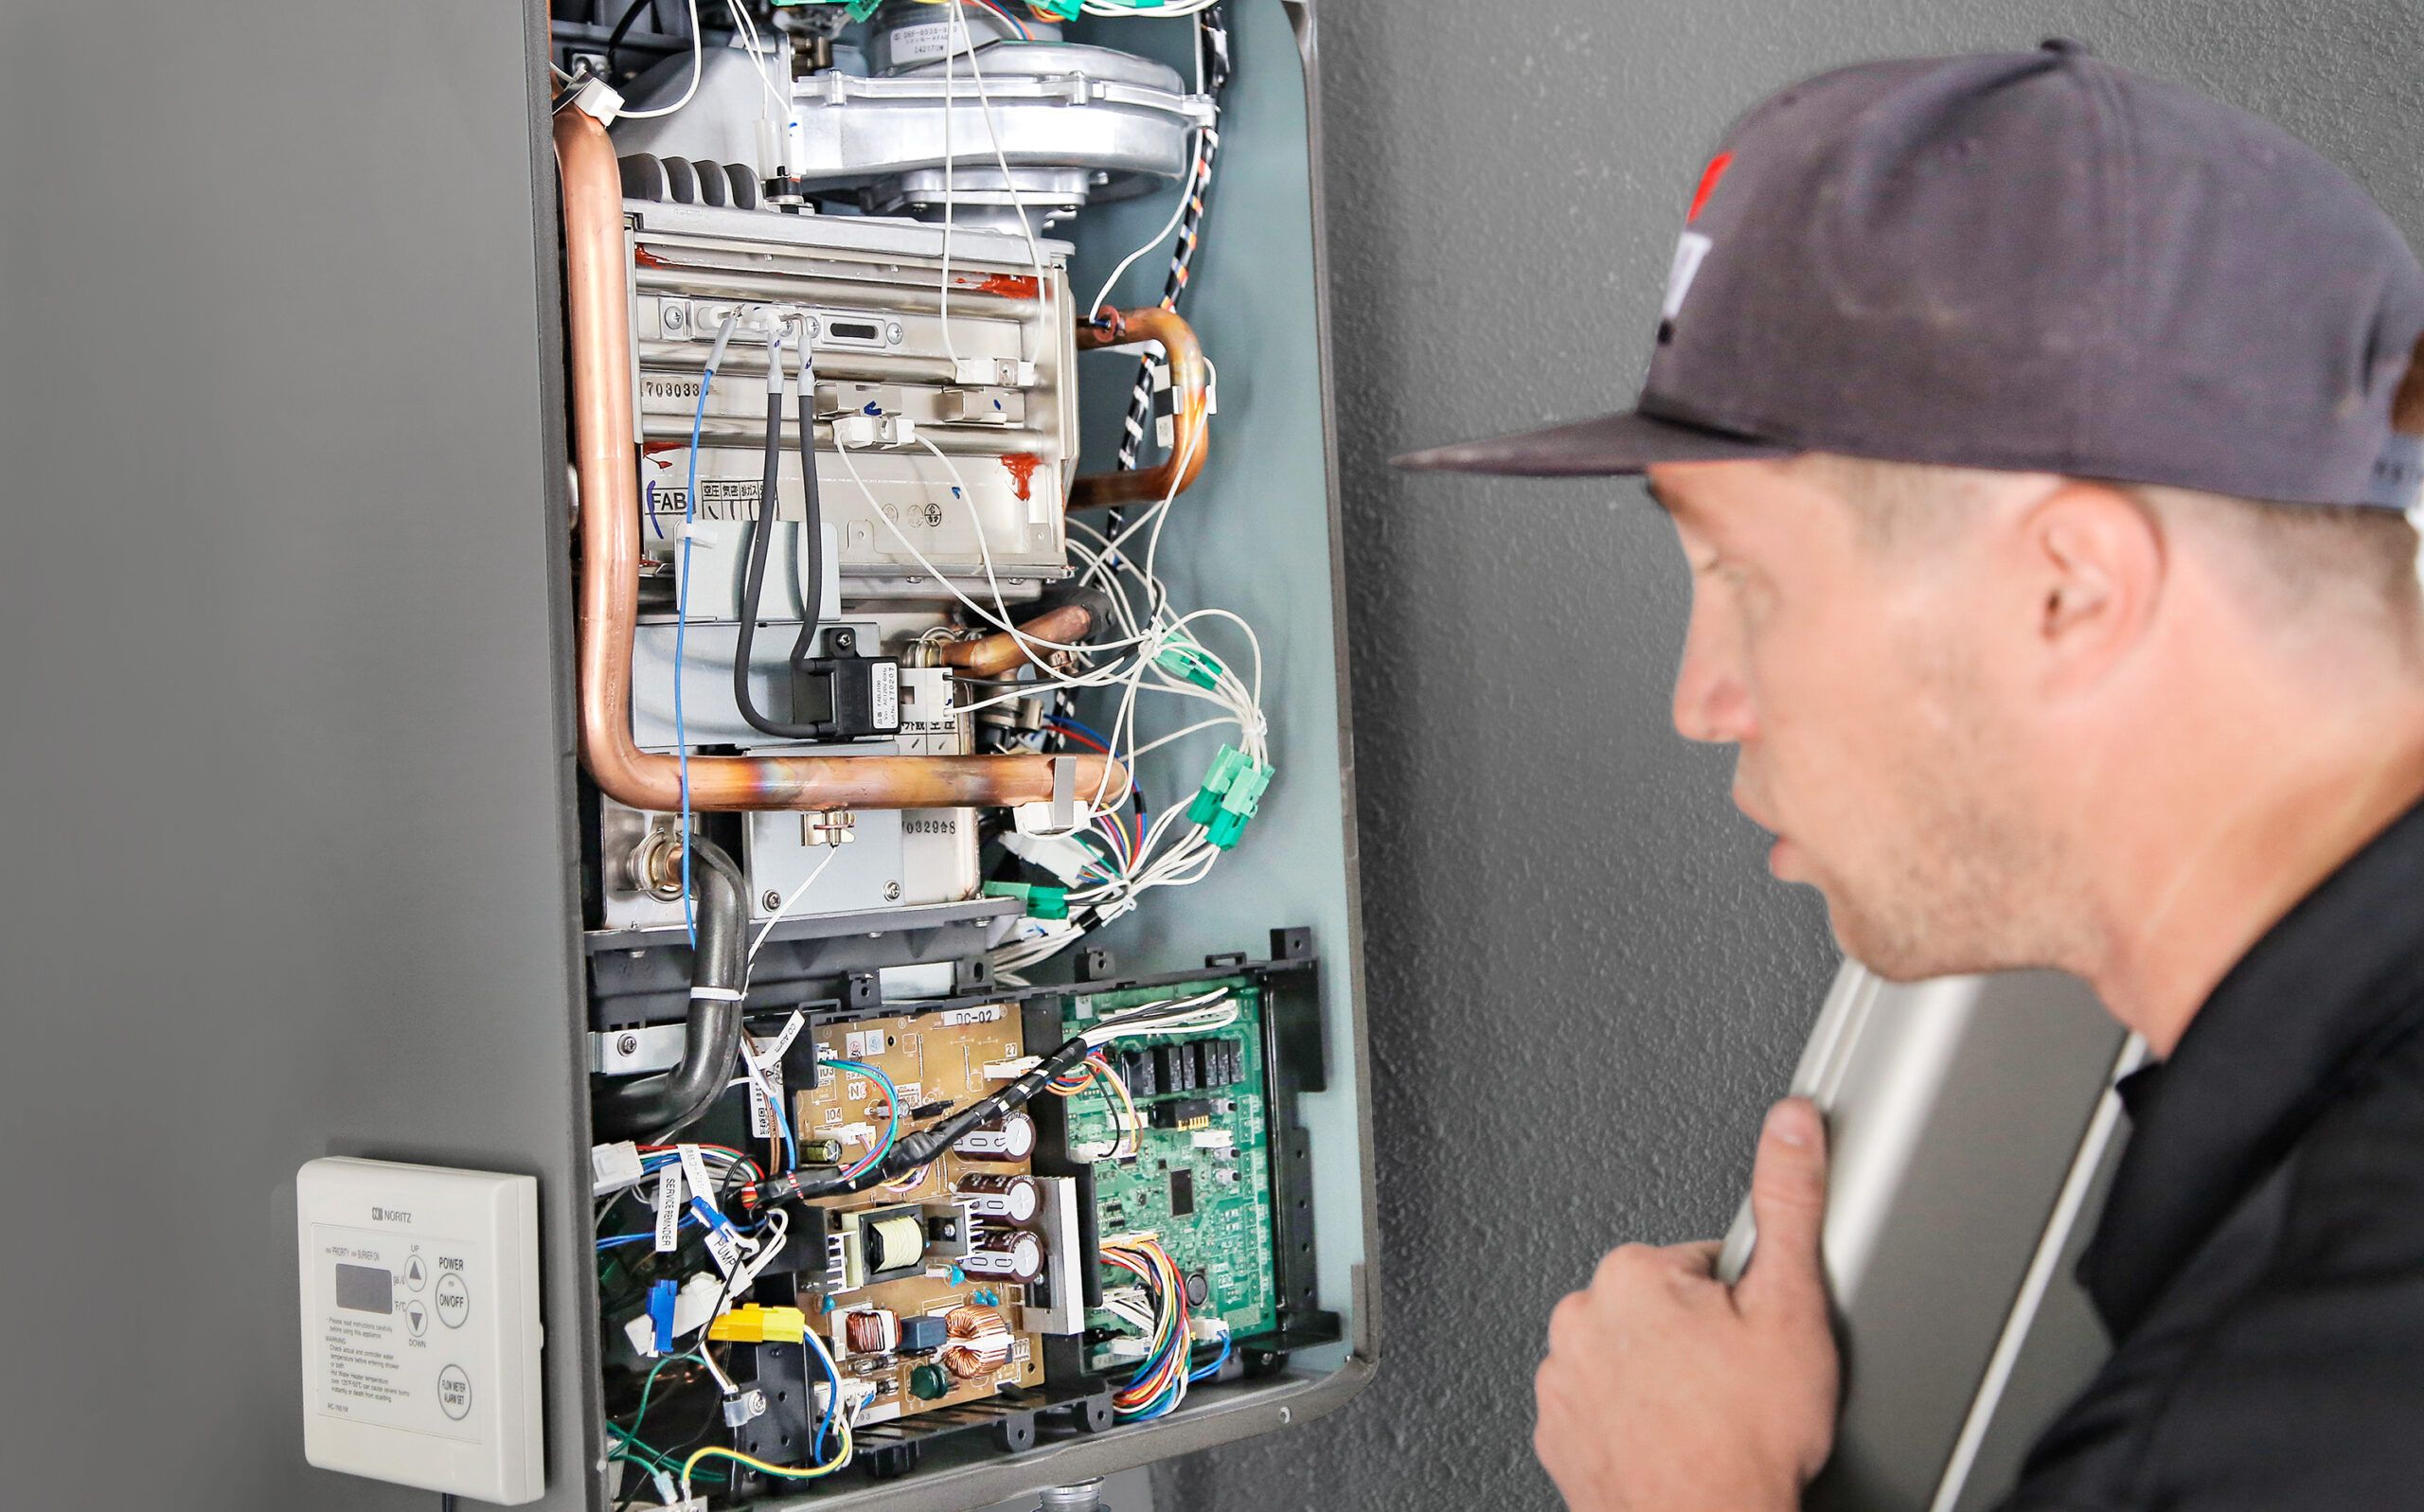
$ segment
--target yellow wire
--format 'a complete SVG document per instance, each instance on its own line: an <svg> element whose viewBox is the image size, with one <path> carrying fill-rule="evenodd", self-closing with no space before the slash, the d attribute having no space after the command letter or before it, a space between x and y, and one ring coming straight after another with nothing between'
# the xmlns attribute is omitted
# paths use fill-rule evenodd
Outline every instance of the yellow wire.
<svg viewBox="0 0 2424 1512"><path fill-rule="evenodd" d="M718 1446L705 1446L692 1452L682 1466L682 1488L686 1502L689 1499L691 1474L702 1459L713 1457L738 1462L761 1473L793 1480L812 1479L828 1475L846 1467L852 1458L853 1445L847 1414L837 1414L836 1424L841 1446L839 1453L828 1463L814 1468L790 1468L774 1465L740 1451Z"/></svg>

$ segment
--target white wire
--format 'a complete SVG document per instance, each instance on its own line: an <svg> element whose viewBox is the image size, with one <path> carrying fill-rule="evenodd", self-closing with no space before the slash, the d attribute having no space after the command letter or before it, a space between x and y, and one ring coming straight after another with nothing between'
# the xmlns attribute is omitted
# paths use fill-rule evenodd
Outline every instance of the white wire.
<svg viewBox="0 0 2424 1512"><path fill-rule="evenodd" d="M828 846L828 854L820 860L783 900L780 905L765 922L749 950L747 963L752 964L771 933L829 864L839 856L840 846L835 845Z"/></svg>
<svg viewBox="0 0 2424 1512"><path fill-rule="evenodd" d="M1038 285L1037 298L1049 326L1050 283L1047 279L1037 236L1013 180L983 80L971 36L967 27L963 0L949 0L957 37L969 40L970 73L978 96L980 109L1012 209L1017 214L1028 246L1030 260Z"/></svg>
<svg viewBox="0 0 2424 1512"><path fill-rule="evenodd" d="M669 105L647 110L626 110L619 113L622 119L646 119L668 116L687 105L698 90L704 71L704 39L698 16L698 0L689 0L688 15L693 45L693 68L688 86L681 98Z"/></svg>
<svg viewBox="0 0 2424 1512"><path fill-rule="evenodd" d="M1115 266L1093 299L1078 312L1081 318L1090 319L1101 309L1118 280L1134 262L1162 244L1176 229L1195 193L1200 151L1200 128L1191 133L1190 141L1199 144L1189 154L1187 175L1180 184L1177 201L1169 219L1152 238L1133 250Z"/></svg>
<svg viewBox="0 0 2424 1512"><path fill-rule="evenodd" d="M778 112L788 133L790 108L789 102L775 85L767 70L764 59L765 49L752 18L739 0L726 0L727 8L737 23L755 72L759 79L768 102L774 109L770 116ZM771 171L774 165L763 165L763 171ZM784 148L788 151L788 134Z"/></svg>
<svg viewBox="0 0 2424 1512"><path fill-rule="evenodd" d="M1114 0L1086 0L1081 9L1084 14L1114 18L1167 19L1190 16L1208 9L1219 0L1172 0L1167 5L1144 6Z"/></svg>

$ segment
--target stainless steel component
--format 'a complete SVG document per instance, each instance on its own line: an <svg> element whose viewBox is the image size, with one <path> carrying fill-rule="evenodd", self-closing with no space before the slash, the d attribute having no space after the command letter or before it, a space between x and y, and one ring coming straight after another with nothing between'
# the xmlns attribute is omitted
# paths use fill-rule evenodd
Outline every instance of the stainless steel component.
<svg viewBox="0 0 2424 1512"><path fill-rule="evenodd" d="M1952 1476L1954 1494L1995 1406L1980 1407L1981 1384L2020 1344L2006 1343L2018 1298L2033 1313L2052 1280L2041 1252L2059 1245L2082 1219L2082 1146L2112 1139L2106 1099L2124 1053L2124 1034L2082 983L2052 972L2023 972L1894 986L1847 962L1822 1007L1791 1085L1827 1114L1830 1183L1823 1235L1827 1271L1849 1364L1834 1455L1804 1501L1819 1512L1929 1512ZM1746 1203L1720 1256L1719 1274L1731 1281L1756 1261L1754 1225Z"/></svg>
<svg viewBox="0 0 2424 1512"><path fill-rule="evenodd" d="M1032 1331L1055 1334L1077 1334L1085 1327L1081 1260L1084 1251L1079 1233L1076 1182L1067 1177L1043 1177L1034 1179L1043 1195L1036 1219L1045 1254L1045 1272L1022 1310L1022 1327Z"/></svg>
<svg viewBox="0 0 2424 1512"><path fill-rule="evenodd" d="M1096 1478L1071 1485L1046 1487L1041 1493L1038 1512L1099 1512L1102 1505L1102 1481Z"/></svg>
<svg viewBox="0 0 2424 1512"><path fill-rule="evenodd" d="M793 169L811 188L859 189L862 205L870 214L938 218L948 188L954 222L1017 231L1018 202L1038 229L1095 201L1126 198L1183 173L1189 159L1188 133L1212 119L1209 97L1190 95L1176 71L1155 62L1114 50L1062 43L1040 42L977 50L989 113L980 105L965 57L954 64L949 81L939 59L884 76L863 78L828 71L794 85ZM951 167L945 169L947 118Z"/></svg>
<svg viewBox="0 0 2424 1512"><path fill-rule="evenodd" d="M643 533L653 551L669 551L690 501L693 431L700 515L751 520L759 513L767 409L763 378L771 327L813 325L818 489L847 600L938 596L937 585L904 590L901 578L937 576L975 583L987 575L1042 580L1067 576L1064 500L1077 452L1075 348L1061 243L1043 242L1045 283L1039 287L1025 240L954 230L947 301L941 228L901 222L723 210L628 201L635 331ZM838 453L832 418L865 415L868 404L908 422L913 438ZM778 513L796 519L806 497L796 449L796 405L784 404ZM725 316L744 317L702 408L702 368ZM965 397L971 388L1005 390L975 410ZM787 373L797 353L783 347Z"/></svg>
<svg viewBox="0 0 2424 1512"><path fill-rule="evenodd" d="M833 812L806 811L800 815L801 844L806 846L830 846L847 844L855 840L855 816L848 811Z"/></svg>
<svg viewBox="0 0 2424 1512"><path fill-rule="evenodd" d="M683 1058L686 1026L679 1022L607 1032L593 1032L589 1035L590 1052L589 1068L593 1074L611 1076L633 1076L666 1070L679 1064Z"/></svg>

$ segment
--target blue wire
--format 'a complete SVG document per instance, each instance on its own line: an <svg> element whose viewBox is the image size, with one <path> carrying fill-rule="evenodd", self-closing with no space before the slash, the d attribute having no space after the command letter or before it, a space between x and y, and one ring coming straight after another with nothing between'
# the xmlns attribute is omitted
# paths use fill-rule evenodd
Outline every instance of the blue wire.
<svg viewBox="0 0 2424 1512"><path fill-rule="evenodd" d="M798 1153L793 1131L782 1106L783 1097L775 1096L768 1099L785 1148L790 1169L795 1169L799 1166Z"/></svg>
<svg viewBox="0 0 2424 1512"><path fill-rule="evenodd" d="M1231 1337L1225 1332L1221 1337L1220 1353L1209 1364L1189 1373L1187 1379L1190 1383L1203 1380L1216 1375L1230 1357L1232 1350Z"/></svg>
<svg viewBox="0 0 2424 1512"><path fill-rule="evenodd" d="M698 496L698 456L704 411L716 368L711 365L704 367L690 436L685 519L678 590L673 703L681 798L682 887L686 927L693 952L697 947L690 839L692 819L684 699L684 679L688 592L690 587L692 537L688 527L696 522Z"/></svg>
<svg viewBox="0 0 2424 1512"><path fill-rule="evenodd" d="M1111 748L1113 743L1109 738L1085 723L1069 717L1055 714L1047 716L1049 722L1073 730L1096 741L1107 749Z"/></svg>
<svg viewBox="0 0 2424 1512"><path fill-rule="evenodd" d="M825 1409L819 1419L811 1448L811 1461L822 1462L826 1444L842 1394L839 1375L830 1360L829 1349L812 1350L826 1374L829 1384L829 1395Z"/></svg>

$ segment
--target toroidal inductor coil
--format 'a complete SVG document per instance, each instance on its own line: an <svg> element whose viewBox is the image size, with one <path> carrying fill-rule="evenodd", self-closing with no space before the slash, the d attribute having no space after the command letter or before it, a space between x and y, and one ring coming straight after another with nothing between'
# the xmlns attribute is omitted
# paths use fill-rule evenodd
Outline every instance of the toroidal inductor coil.
<svg viewBox="0 0 2424 1512"><path fill-rule="evenodd" d="M865 1269L871 1275L918 1266L925 1255L926 1235L922 1218L910 1213L883 1218L863 1225Z"/></svg>
<svg viewBox="0 0 2424 1512"><path fill-rule="evenodd" d="M1008 1362L1013 1340L1007 1324L998 1312L979 1307L964 1306L953 1308L945 1317L946 1334L954 1342L940 1353L940 1361L954 1376L964 1379L985 1375Z"/></svg>
<svg viewBox="0 0 2424 1512"><path fill-rule="evenodd" d="M899 1315L889 1310L875 1307L847 1312L843 1318L845 1341L851 1354L888 1354L897 1351L900 1340Z"/></svg>

